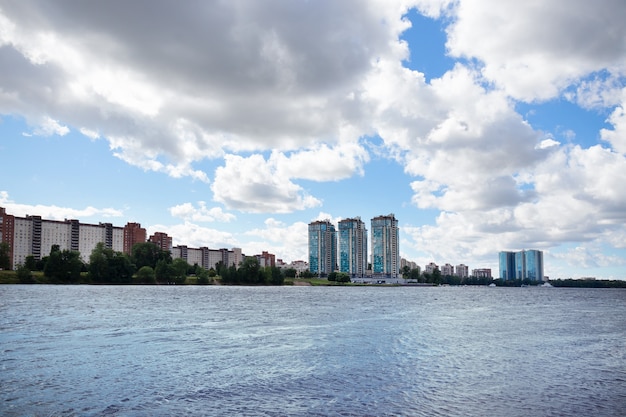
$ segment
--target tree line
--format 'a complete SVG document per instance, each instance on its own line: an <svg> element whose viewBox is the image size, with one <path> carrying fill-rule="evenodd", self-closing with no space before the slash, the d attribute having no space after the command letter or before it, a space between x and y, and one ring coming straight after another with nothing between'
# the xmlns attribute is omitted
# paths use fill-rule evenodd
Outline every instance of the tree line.
<svg viewBox="0 0 626 417"><path fill-rule="evenodd" d="M286 274L292 274L291 270L285 272L275 267L260 267L257 257L246 257L238 269L234 266L225 267L221 262L208 270L198 264L190 265L182 258L172 259L171 253L150 242L134 244L130 255L107 248L103 243L98 243L91 253L87 264L82 261L79 252L66 249L61 250L59 245L53 245L48 256L38 259L33 256L27 256L23 265L17 267L17 277L21 283L36 283L31 271L42 271L44 276L50 283L69 284L83 283L106 284L184 284L189 276L193 276L197 284L211 284L220 274L223 283L235 284L282 285ZM0 262L4 262L3 247L0 247Z"/></svg>

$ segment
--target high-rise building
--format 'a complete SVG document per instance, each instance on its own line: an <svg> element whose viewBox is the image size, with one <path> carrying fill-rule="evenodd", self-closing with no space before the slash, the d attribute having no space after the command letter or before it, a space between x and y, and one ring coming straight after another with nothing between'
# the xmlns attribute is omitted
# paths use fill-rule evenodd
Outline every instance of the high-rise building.
<svg viewBox="0 0 626 417"><path fill-rule="evenodd" d="M444 276L453 276L454 274L454 268L451 264L447 263L441 267L441 275Z"/></svg>
<svg viewBox="0 0 626 417"><path fill-rule="evenodd" d="M339 242L339 271L350 274L352 278L357 277L364 277L366 273L368 260L367 251L368 253L367 231L365 224L359 217L340 220L338 224Z"/></svg>
<svg viewBox="0 0 626 417"><path fill-rule="evenodd" d="M4 207L0 207L0 243L6 243L9 248L9 265L10 269L14 269L13 263L14 233L14 229L15 219L13 215L7 214Z"/></svg>
<svg viewBox="0 0 626 417"><path fill-rule="evenodd" d="M123 247L123 228L115 227L110 223L90 224L81 223L76 219L63 221L43 219L39 216L33 216L19 217L7 214L5 208L0 208L0 221L2 225L0 229L0 240L9 244L11 267L14 269L25 263L27 257L32 257L36 260L40 260L49 254L53 245L58 245L60 250L78 251L83 262L88 262L92 252L98 243L104 243L106 247L120 252Z"/></svg>
<svg viewBox="0 0 626 417"><path fill-rule="evenodd" d="M375 217L371 221L372 259L372 271L374 276L377 276L397 279L400 276L399 271L400 262L399 251L399 233L398 222L393 213L386 216L381 216Z"/></svg>
<svg viewBox="0 0 626 417"><path fill-rule="evenodd" d="M501 251L499 254L499 260L500 278L506 280L511 280L515 279L515 252L505 251Z"/></svg>
<svg viewBox="0 0 626 417"><path fill-rule="evenodd" d="M463 264L460 264L455 267L455 276L462 278L467 278L469 274L469 270L468 266Z"/></svg>
<svg viewBox="0 0 626 417"><path fill-rule="evenodd" d="M315 221L309 224L308 228L309 242L309 269L311 273L321 276L326 276L335 270L337 262L337 245L336 230L333 224L327 219L322 221Z"/></svg>
<svg viewBox="0 0 626 417"><path fill-rule="evenodd" d="M499 256L500 270L500 278L508 280L517 279L528 279L534 281L543 281L544 277L543 256L543 252L538 250L524 250L516 252L500 252Z"/></svg>
<svg viewBox="0 0 626 417"><path fill-rule="evenodd" d="M144 243L147 241L146 236L146 229L141 227L139 223L128 222L124 229L124 241L123 252L127 254L127 255L131 255L132 249L133 246L138 243Z"/></svg>
<svg viewBox="0 0 626 417"><path fill-rule="evenodd" d="M173 243L172 237L168 236L168 234L163 232L156 232L150 236L148 240L153 243L159 248L164 251L170 252L172 251Z"/></svg>

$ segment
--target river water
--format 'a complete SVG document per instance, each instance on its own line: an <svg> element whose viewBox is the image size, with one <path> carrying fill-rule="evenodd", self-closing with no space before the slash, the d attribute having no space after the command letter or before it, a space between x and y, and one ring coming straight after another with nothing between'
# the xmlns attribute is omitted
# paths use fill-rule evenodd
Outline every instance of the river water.
<svg viewBox="0 0 626 417"><path fill-rule="evenodd" d="M0 286L0 416L530 416L626 416L626 289L601 289L446 287L261 287L199 286Z"/></svg>

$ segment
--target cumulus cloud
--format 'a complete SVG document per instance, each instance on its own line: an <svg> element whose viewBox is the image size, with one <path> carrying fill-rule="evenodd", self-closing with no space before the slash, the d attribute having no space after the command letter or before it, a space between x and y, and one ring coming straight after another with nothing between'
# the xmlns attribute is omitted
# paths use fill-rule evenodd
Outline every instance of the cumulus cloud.
<svg viewBox="0 0 626 417"><path fill-rule="evenodd" d="M147 227L147 231L149 235L159 232L167 233L172 239L173 246L184 245L191 247L208 247L212 249L225 248L241 247L237 239L232 233L210 228L204 227L186 220L183 224L167 225L158 224Z"/></svg>
<svg viewBox="0 0 626 417"><path fill-rule="evenodd" d="M280 254L283 260L306 260L308 263L308 253L306 249L308 240L308 225L303 222L296 222L292 224L287 224L274 218L269 218L264 221L265 228L256 228L246 232L246 235L252 237L252 241L246 244L246 250L250 250L256 254L266 251L276 254ZM256 238L260 240L253 240Z"/></svg>
<svg viewBox="0 0 626 417"><path fill-rule="evenodd" d="M102 217L107 218L123 216L123 210L112 208L97 208L90 206L80 209L65 207L61 207L54 205L35 205L19 204L10 199L8 192L4 191L0 191L0 206L5 208L8 213L15 216L23 217L27 215L36 215L46 219L60 220L71 219L81 219L85 217L93 217L97 218Z"/></svg>
<svg viewBox="0 0 626 417"><path fill-rule="evenodd" d="M606 69L611 73L622 74L626 63L626 27L622 24L626 19L626 8L621 0L603 0L592 3L582 0L569 1L533 2L500 1L496 3L484 0L458 1L452 12L453 23L447 29L448 38L447 47L452 56L479 60L482 64L482 74L513 97L524 101L544 100L556 97L568 86L591 73Z"/></svg>
<svg viewBox="0 0 626 417"><path fill-rule="evenodd" d="M618 242L623 233L625 199L626 95L623 82L626 71L626 8L621 0L535 2L468 0L273 2L244 1L216 2L190 1L183 8L173 3L147 1L82 3L35 1L5 3L0 8L0 113L22 115L32 127L30 135L66 135L72 128L91 139L107 140L113 155L130 164L176 178L189 177L210 185L212 201L241 212L278 214L320 207L324 201L305 188L300 181L341 181L366 172L372 150L401 164L409 178L413 207L439 212L435 225L406 227L408 245L429 248L430 254L480 256L504 248L527 244L542 248L576 239ZM598 133L604 146L568 146L535 129L516 110L517 103L563 99L608 115L608 127ZM423 14L446 22L447 52L458 63L441 77L427 81L425 75L404 66L410 46L399 38L411 23L402 17L415 5ZM170 213L186 222L169 231L190 236L186 244L237 245L233 236L197 226L199 222L234 221L234 215L200 201L170 207ZM261 239L303 229L301 224L289 226L272 219L253 234ZM216 172L202 170L210 159Z"/></svg>
<svg viewBox="0 0 626 417"><path fill-rule="evenodd" d="M247 158L235 155L226 155L224 166L217 169L214 181L211 186L215 200L226 205L226 207L246 212L261 213L265 212L286 213L316 206L322 204L319 200L309 194L300 186L290 181L288 177L280 176L281 172L276 168L276 159L265 160L262 155L253 155Z"/></svg>
<svg viewBox="0 0 626 417"><path fill-rule="evenodd" d="M207 208L205 201L200 201L197 208L191 203L185 203L169 208L170 212L173 217L177 217L186 220L197 222L229 222L235 220L236 216L230 213L225 212L219 207Z"/></svg>

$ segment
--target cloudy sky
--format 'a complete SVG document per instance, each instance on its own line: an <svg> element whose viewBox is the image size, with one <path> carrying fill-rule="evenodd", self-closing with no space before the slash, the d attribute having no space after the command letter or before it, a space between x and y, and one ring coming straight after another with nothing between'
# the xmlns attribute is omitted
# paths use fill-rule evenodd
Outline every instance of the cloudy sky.
<svg viewBox="0 0 626 417"><path fill-rule="evenodd" d="M77 218L86 223L138 221L151 233L162 231L172 235L175 245L241 248L248 256L268 250L287 262L307 258L307 224L316 219L360 216L368 224L373 216L394 213L401 228L401 255L423 266L431 261L497 269L499 250L543 249L546 274L552 278L589 276L626 279L626 4L623 0L484 1L480 0L316 0L140 1L0 0L0 205L13 215L35 214L54 219Z"/></svg>

